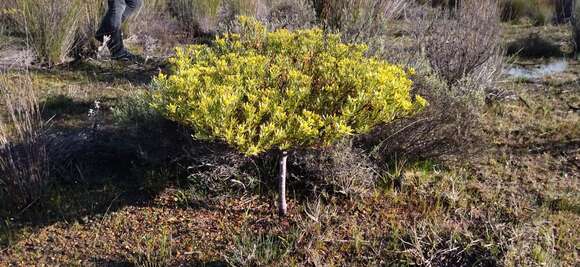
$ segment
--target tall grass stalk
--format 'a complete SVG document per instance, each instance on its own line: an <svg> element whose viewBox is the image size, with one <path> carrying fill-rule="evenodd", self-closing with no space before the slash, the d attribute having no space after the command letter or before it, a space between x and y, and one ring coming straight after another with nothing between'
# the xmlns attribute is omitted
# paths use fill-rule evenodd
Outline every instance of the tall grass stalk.
<svg viewBox="0 0 580 267"><path fill-rule="evenodd" d="M94 36L100 25L101 20L107 6L106 1L100 0L86 0L82 2L78 11L78 24L77 26L78 30L72 49L73 56L80 58L88 56L94 56L99 46L99 44Z"/></svg>
<svg viewBox="0 0 580 267"><path fill-rule="evenodd" d="M42 118L38 102L30 78L19 78L11 80L1 76L0 81L0 101L7 115L0 117L0 200L9 207L20 207L38 199L48 182L49 170L47 151L47 144L45 136L46 125Z"/></svg>
<svg viewBox="0 0 580 267"><path fill-rule="evenodd" d="M386 23L400 15L410 1L402 0L315 0L314 4L319 14L320 21L330 30L341 32L344 40L350 42L364 42L378 35L383 34L386 29Z"/></svg>
<svg viewBox="0 0 580 267"><path fill-rule="evenodd" d="M83 5L81 0L16 0L16 4L19 11L17 18L19 25L26 33L28 42L34 50L38 61L49 65L53 65L65 62L74 46L81 11Z"/></svg>
<svg viewBox="0 0 580 267"><path fill-rule="evenodd" d="M219 0L171 0L171 9L175 17L184 24L184 27L196 34L212 32L216 29L219 22L219 13L221 1Z"/></svg>
<svg viewBox="0 0 580 267"><path fill-rule="evenodd" d="M500 14L503 21L508 21L517 22L526 19L536 25L543 25L551 22L555 14L557 20L558 18L555 9L558 3L566 0L500 0L501 10Z"/></svg>

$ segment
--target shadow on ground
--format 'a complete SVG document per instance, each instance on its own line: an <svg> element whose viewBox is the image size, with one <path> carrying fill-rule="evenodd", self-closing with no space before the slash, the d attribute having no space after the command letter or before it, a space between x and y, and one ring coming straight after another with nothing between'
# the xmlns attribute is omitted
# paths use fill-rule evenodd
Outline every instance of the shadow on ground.
<svg viewBox="0 0 580 267"><path fill-rule="evenodd" d="M529 36L522 38L516 40L507 44L506 53L509 55L516 55L521 57L530 58L562 57L567 55L561 48L558 44L543 38L537 34L530 34Z"/></svg>
<svg viewBox="0 0 580 267"><path fill-rule="evenodd" d="M167 186L172 180L179 178L183 170L176 164L170 164L177 156L180 149L179 145L185 137L170 122L154 125L155 129L135 129L119 127L111 127L100 129L85 128L55 129L47 135L47 151L51 166L50 185L43 195L29 205L16 208L3 206L0 202L0 217L11 219L3 220L0 226L0 245L8 245L23 228L35 228L61 221L73 222L85 220L89 217L99 217L128 205L137 206L145 205Z"/></svg>
<svg viewBox="0 0 580 267"><path fill-rule="evenodd" d="M146 85L150 84L154 77L160 73L168 71L169 66L166 60L160 59L153 59L143 63L124 62L108 60L97 60L89 59L87 60L79 60L50 68L35 67L33 66L27 69L32 73L58 77L59 80L72 81L86 80L90 82L99 82L111 84L129 83L135 85Z"/></svg>

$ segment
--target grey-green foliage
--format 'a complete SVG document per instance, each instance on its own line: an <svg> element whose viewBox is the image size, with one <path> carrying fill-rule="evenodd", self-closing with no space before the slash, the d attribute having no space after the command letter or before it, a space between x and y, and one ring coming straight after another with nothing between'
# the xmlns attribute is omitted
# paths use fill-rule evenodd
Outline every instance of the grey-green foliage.
<svg viewBox="0 0 580 267"><path fill-rule="evenodd" d="M111 109L114 120L117 124L119 124L139 127L156 125L155 121L159 121L161 118L157 112L150 107L147 93L143 92L131 96L120 99Z"/></svg>

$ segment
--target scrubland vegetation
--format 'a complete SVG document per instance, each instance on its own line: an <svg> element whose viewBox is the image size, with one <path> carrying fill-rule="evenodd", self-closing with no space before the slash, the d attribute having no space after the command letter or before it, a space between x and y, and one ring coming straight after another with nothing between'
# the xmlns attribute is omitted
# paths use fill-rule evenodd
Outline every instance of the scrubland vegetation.
<svg viewBox="0 0 580 267"><path fill-rule="evenodd" d="M0 266L510 266L578 266L580 216L580 65L574 56L578 41L578 21L563 15L565 1L517 0L412 1L396 0L302 0L280 1L250 0L145 0L143 8L124 28L127 46L147 58L143 64L107 60L107 52L92 36L106 7L103 1L9 0L0 3Z"/></svg>

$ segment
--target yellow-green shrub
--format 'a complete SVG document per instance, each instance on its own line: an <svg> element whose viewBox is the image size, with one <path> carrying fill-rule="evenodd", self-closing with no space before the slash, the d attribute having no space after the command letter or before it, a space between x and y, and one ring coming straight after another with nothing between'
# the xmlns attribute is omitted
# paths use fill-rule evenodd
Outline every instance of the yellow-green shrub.
<svg viewBox="0 0 580 267"><path fill-rule="evenodd" d="M326 35L319 29L301 30L293 32L286 30L267 32L264 27L254 19L240 17L240 34L230 34L217 39L214 46L195 45L180 49L171 61L174 65L174 73L170 75L161 75L154 80L158 90L153 94L152 106L169 119L195 129L197 138L222 140L249 156L272 150L286 151L301 147L313 147L327 145L343 137L368 132L375 126L409 115L427 104L419 95L414 102L409 94L413 82L407 77L410 73L399 67L377 59L364 57L366 46L343 44L338 35ZM281 170L285 170L285 151L280 165Z"/></svg>
<svg viewBox="0 0 580 267"><path fill-rule="evenodd" d="M170 119L193 128L197 131L197 137L222 139L248 155L255 155L271 149L287 150L293 148L328 144L345 136L367 132L377 125L411 113L425 104L423 99L413 103L409 93L412 83L406 71L399 67L382 61L364 56L366 47L362 45L349 45L341 43L338 35L325 36L320 29L293 31L281 30L267 33L263 26L252 19L241 18L242 34L230 34L216 40L215 47L195 45L177 50L177 55L170 61L175 65L174 74L167 76L162 74L154 80L159 89L154 96L153 106Z"/></svg>

